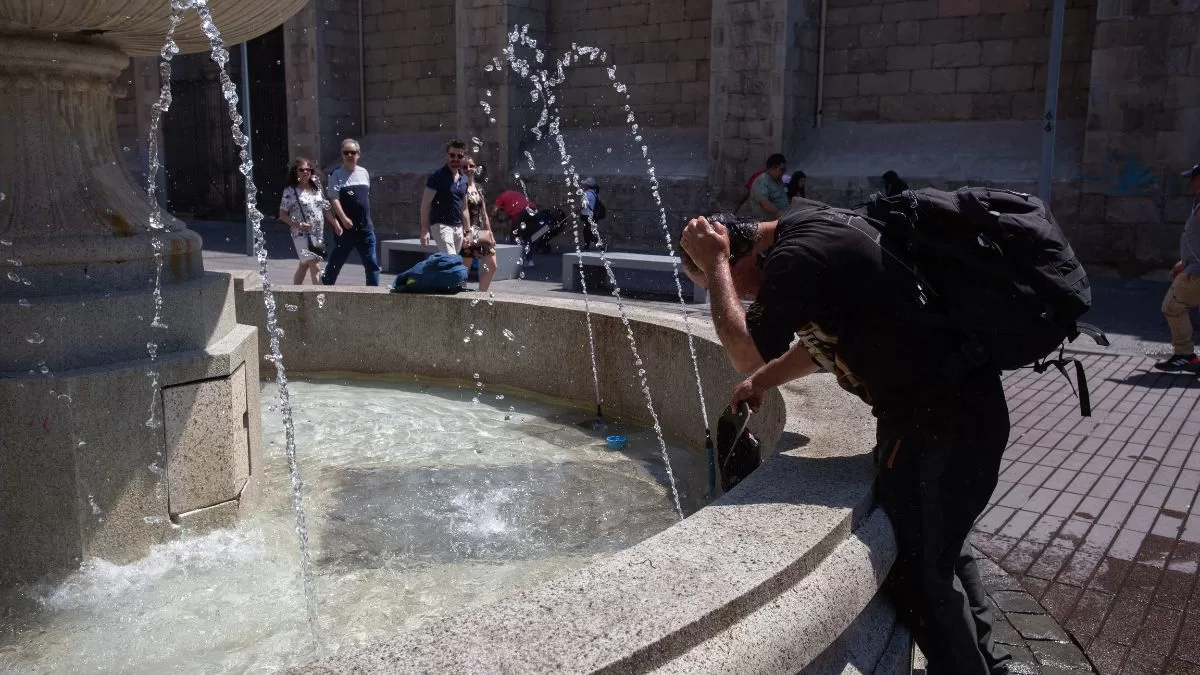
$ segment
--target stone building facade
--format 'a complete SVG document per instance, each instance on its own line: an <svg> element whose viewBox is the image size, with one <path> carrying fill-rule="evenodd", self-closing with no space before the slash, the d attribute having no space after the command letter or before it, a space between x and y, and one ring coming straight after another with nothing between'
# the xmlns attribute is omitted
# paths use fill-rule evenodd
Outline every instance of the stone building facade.
<svg viewBox="0 0 1200 675"><path fill-rule="evenodd" d="M653 198L645 155L652 159L669 230L690 215L736 204L746 177L776 150L809 175L809 195L841 204L855 203L874 190L883 171L894 168L914 186L996 185L1034 192L1040 173L1053 0L646 0L316 0L285 25L289 145L332 167L341 137L362 137L365 164L379 184L372 192L381 232L411 235L417 231L417 206L425 174L439 164L445 139L473 139L495 192L509 187L519 172L539 203L569 200L558 143L535 134L546 97L534 99L532 81L509 69L488 67L504 57L514 27L523 27L542 52L517 45L515 56L554 74L557 60L577 46L597 46L608 60L571 62L547 112L563 137L569 165L600 180L610 216L605 225L615 246L646 249L663 247L662 214ZM1190 200L1177 174L1200 159L1200 0L1066 0L1052 206L1083 258L1138 273L1172 261Z"/></svg>

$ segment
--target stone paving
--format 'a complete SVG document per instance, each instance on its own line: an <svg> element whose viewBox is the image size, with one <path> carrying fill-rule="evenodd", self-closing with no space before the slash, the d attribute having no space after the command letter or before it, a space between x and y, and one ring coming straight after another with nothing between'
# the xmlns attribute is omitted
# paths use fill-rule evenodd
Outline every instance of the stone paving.
<svg viewBox="0 0 1200 675"><path fill-rule="evenodd" d="M1094 417L1081 418L1070 384L1056 373L1017 372L1005 378L1014 428L998 485L990 506L977 523L974 544L1016 578L1080 644L1099 672L1200 673L1200 592L1194 583L1200 556L1200 512L1195 499L1200 483L1200 453L1192 453L1200 428L1200 419L1190 419L1200 397L1200 385L1194 376L1166 374L1149 370L1154 358L1142 354L1083 355L1092 390Z"/></svg>

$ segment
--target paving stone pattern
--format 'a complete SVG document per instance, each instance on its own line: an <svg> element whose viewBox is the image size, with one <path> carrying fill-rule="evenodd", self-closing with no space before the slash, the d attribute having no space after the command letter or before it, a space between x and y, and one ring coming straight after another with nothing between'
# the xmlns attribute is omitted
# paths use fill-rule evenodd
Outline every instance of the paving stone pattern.
<svg viewBox="0 0 1200 675"><path fill-rule="evenodd" d="M1192 452L1200 431L1200 419L1190 419L1200 397L1200 384L1195 377L1151 371L1152 359L1142 355L1084 355L1093 401L1094 417L1081 417L1069 382L1055 373L1016 372L1006 377L1013 429L998 486L972 537L976 546L1021 583L1016 593L994 592L997 605L1013 611L1032 608L1034 599L1079 643L1099 672L1200 673L1200 594L1194 582L1200 557L1200 511L1195 498L1200 482L1200 452ZM1040 619L1009 617L1008 623L1026 637L1061 637L1056 628Z"/></svg>

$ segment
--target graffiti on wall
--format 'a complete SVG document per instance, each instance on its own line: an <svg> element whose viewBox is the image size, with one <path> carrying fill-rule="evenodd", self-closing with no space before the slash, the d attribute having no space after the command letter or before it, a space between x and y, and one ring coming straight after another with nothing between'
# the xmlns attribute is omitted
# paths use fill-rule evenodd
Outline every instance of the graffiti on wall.
<svg viewBox="0 0 1200 675"><path fill-rule="evenodd" d="M1143 196L1157 193L1160 182L1154 170L1134 156L1125 155L1115 151L1110 154L1102 175L1080 175L1081 180L1102 184L1102 193L1109 196Z"/></svg>

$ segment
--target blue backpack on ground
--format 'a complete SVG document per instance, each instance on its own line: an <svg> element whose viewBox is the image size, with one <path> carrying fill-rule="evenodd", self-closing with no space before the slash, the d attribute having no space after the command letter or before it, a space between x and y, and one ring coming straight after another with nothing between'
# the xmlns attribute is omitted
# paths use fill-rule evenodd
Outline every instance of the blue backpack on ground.
<svg viewBox="0 0 1200 675"><path fill-rule="evenodd" d="M459 256L439 252L434 254L398 275L392 285L392 292L451 294L464 290L469 270L463 265L463 259Z"/></svg>

